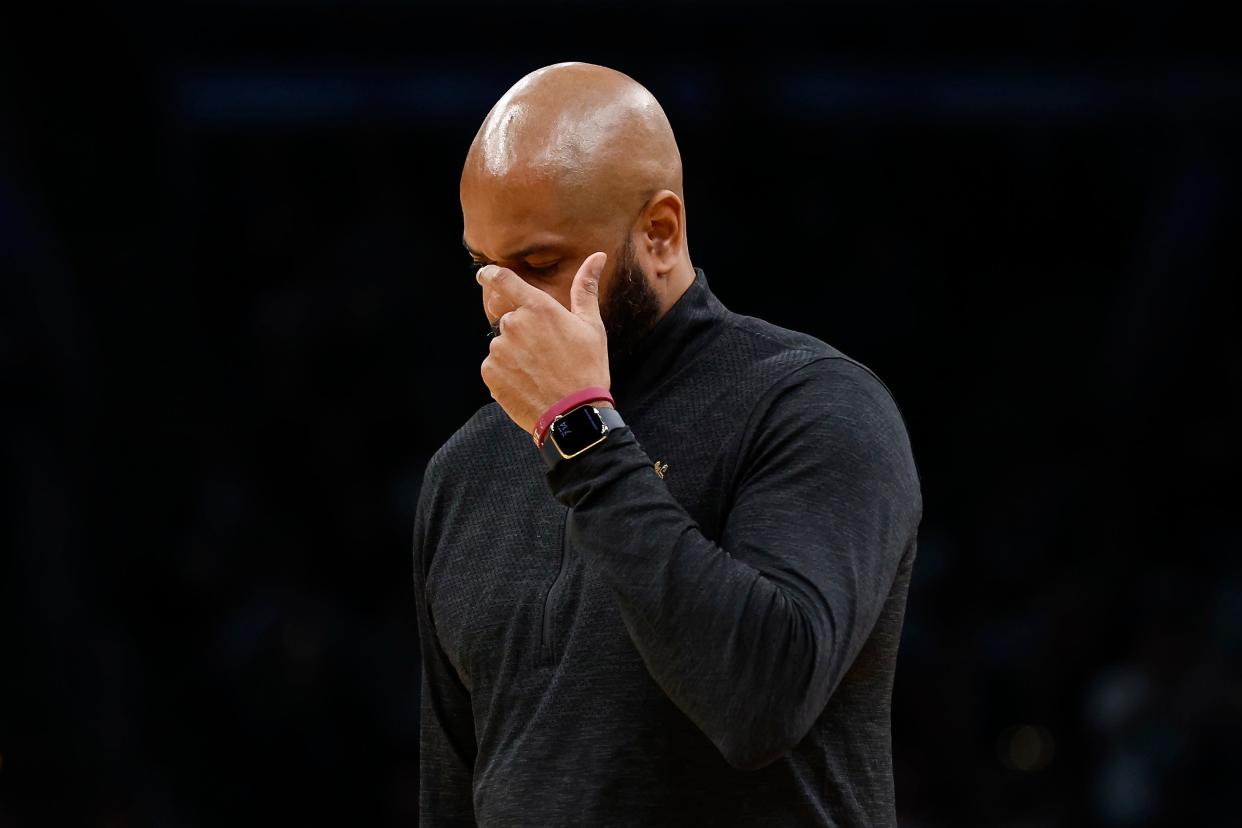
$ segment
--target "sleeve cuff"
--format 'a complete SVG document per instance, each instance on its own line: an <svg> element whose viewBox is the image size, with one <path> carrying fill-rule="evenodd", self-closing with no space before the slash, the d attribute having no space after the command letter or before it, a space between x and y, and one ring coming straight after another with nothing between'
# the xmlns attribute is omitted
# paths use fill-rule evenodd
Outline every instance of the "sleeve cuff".
<svg viewBox="0 0 1242 828"><path fill-rule="evenodd" d="M629 427L625 426L611 431L605 441L581 455L558 463L546 472L546 477L552 496L571 509L592 493L599 491L614 481L634 471L647 468L654 477L655 472L651 462Z"/></svg>

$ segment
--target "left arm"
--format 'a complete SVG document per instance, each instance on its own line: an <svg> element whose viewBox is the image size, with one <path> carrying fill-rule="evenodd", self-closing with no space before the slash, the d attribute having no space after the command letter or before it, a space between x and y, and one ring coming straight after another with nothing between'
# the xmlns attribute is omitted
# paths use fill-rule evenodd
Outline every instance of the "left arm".
<svg viewBox="0 0 1242 828"><path fill-rule="evenodd" d="M888 391L864 369L845 360L825 359L792 372L767 395L753 443L742 460L735 498L719 541L707 538L653 470L651 461L628 428L615 431L602 445L548 473L551 492L572 510L568 530L573 544L612 588L627 630L654 680L736 768L753 769L766 766L802 740L873 629L922 512L919 486L904 426Z"/></svg>

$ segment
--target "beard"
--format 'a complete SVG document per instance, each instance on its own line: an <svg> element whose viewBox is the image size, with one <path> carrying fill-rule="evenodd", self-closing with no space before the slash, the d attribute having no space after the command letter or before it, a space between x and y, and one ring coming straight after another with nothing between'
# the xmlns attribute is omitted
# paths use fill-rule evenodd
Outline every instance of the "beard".
<svg viewBox="0 0 1242 828"><path fill-rule="evenodd" d="M631 240L627 237L619 256L616 270L606 298L600 309L607 336L607 344L610 364L624 363L633 356L639 344L660 317L659 299L649 283L636 257Z"/></svg>

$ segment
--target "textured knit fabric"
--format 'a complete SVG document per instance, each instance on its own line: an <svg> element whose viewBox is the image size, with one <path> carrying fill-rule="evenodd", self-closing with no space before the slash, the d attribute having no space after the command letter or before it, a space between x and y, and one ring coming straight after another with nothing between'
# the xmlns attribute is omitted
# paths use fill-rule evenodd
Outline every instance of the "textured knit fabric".
<svg viewBox="0 0 1242 828"><path fill-rule="evenodd" d="M482 407L429 461L419 499L414 536L415 589L422 659L420 811L423 825L541 826L586 825L882 826L895 824L890 728L891 689L922 504L919 482L902 418L888 390L869 370L819 340L726 310L696 267L696 279L625 364L612 366L614 398L629 427L613 430L604 443L550 471L527 435L494 403Z"/></svg>

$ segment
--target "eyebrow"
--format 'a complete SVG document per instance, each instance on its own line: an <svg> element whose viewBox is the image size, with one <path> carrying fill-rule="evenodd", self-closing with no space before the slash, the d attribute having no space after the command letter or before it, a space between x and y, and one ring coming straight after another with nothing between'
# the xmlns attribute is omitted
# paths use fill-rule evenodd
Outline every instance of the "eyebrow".
<svg viewBox="0 0 1242 828"><path fill-rule="evenodd" d="M562 245L555 243L536 243L527 246L510 254L506 259L511 260L522 259L535 254L551 250L559 249ZM481 259L486 259L487 257L470 247L463 235L462 242L464 247L471 255Z"/></svg>

